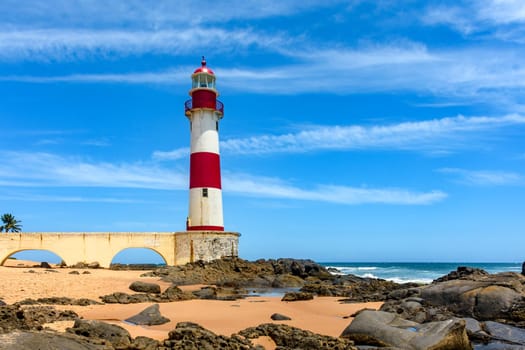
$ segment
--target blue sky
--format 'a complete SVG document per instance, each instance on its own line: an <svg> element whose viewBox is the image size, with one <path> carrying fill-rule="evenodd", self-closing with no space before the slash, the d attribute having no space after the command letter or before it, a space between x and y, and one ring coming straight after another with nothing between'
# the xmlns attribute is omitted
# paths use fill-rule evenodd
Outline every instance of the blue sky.
<svg viewBox="0 0 525 350"><path fill-rule="evenodd" d="M240 255L245 258L300 257L326 261L520 261L524 260L525 152L525 3L517 0L453 1L233 1L4 1L0 3L0 115L0 212L10 212L23 222L24 231L183 231L188 208L189 126L183 112L193 72L204 54L215 73L225 113L220 128L225 229L241 232Z"/></svg>

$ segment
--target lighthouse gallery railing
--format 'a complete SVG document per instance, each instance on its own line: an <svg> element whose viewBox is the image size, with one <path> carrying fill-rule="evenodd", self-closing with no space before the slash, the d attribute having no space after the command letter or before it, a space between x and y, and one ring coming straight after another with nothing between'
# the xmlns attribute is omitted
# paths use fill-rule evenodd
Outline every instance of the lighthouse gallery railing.
<svg viewBox="0 0 525 350"><path fill-rule="evenodd" d="M216 103L215 110L221 113L222 115L224 112L224 106L222 102L218 100L216 100ZM191 110L192 108L192 99L185 101L185 112L187 112Z"/></svg>

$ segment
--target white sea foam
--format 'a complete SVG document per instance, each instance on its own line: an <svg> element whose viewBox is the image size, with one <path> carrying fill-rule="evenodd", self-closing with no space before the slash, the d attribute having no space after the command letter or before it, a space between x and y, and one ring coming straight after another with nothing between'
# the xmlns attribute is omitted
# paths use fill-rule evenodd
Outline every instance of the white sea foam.
<svg viewBox="0 0 525 350"><path fill-rule="evenodd" d="M378 277L371 273L366 273L361 276L359 277L367 278L371 278L378 279Z"/></svg>

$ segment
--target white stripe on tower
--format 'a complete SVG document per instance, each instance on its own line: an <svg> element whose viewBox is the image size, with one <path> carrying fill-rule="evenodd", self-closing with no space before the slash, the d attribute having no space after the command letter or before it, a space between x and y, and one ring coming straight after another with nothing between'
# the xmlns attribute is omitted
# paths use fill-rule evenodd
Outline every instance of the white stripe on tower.
<svg viewBox="0 0 525 350"><path fill-rule="evenodd" d="M189 215L187 221L187 231L224 231L220 167L218 124L223 115L223 104L217 100L218 93L215 88L215 74L206 66L206 62L203 57L202 66L196 70L192 76L192 88L189 93L192 99L186 102L186 114L190 120L191 138Z"/></svg>

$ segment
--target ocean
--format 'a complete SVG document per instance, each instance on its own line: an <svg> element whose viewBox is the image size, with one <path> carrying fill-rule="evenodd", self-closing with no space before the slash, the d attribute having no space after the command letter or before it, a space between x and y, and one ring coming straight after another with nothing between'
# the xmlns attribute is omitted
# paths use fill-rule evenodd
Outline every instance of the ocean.
<svg viewBox="0 0 525 350"><path fill-rule="evenodd" d="M376 262L362 263L340 262L327 262L321 263L323 266L337 269L342 274L350 274L362 277L379 278L400 283L414 282L419 283L430 283L435 279L447 274L452 271L457 269L458 266L466 266L480 268L490 273L505 272L521 272L522 267L522 263L459 263L396 263Z"/></svg>

